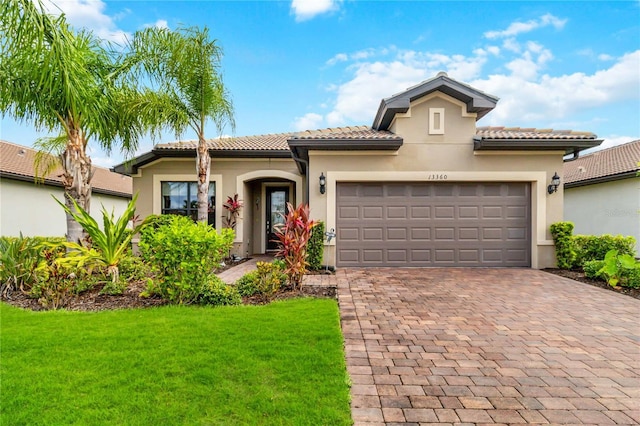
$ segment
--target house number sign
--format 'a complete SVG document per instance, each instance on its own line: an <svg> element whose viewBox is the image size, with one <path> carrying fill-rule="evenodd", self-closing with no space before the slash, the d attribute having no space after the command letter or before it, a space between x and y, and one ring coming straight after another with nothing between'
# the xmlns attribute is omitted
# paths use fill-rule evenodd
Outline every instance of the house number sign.
<svg viewBox="0 0 640 426"><path fill-rule="evenodd" d="M448 178L447 174L439 174L435 173L437 174L430 174L427 176L427 180L447 180Z"/></svg>

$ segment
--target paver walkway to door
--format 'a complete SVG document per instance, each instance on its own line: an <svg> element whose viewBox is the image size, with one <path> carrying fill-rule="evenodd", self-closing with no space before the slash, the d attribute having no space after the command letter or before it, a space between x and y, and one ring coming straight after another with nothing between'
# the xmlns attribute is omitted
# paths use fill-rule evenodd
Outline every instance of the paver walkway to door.
<svg viewBox="0 0 640 426"><path fill-rule="evenodd" d="M355 424L490 424L539 423L562 424L640 424L640 301L540 271L524 269L346 269L338 270L337 277L342 329L345 337L347 364L352 382L352 414Z"/></svg>

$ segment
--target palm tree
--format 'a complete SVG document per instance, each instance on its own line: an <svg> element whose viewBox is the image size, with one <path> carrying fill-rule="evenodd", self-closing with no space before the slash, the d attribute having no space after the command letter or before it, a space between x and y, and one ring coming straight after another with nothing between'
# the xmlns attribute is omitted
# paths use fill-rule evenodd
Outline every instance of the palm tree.
<svg viewBox="0 0 640 426"><path fill-rule="evenodd" d="M206 222L208 218L208 193L211 161L205 134L205 126L208 119L212 120L220 135L228 123L234 130L233 104L223 83L220 71L221 49L214 40L210 40L208 28L202 28L180 28L174 31L164 28L149 28L139 31L134 35L129 58L129 62L142 65L136 69L141 75L135 75L138 81L150 81L154 88L146 90L145 104L139 106L143 116L152 116L174 130L177 138L188 128L194 130L198 138L196 165L198 192L198 221Z"/></svg>
<svg viewBox="0 0 640 426"><path fill-rule="evenodd" d="M138 137L145 132L144 118L135 114L131 106L140 96L123 78L122 67L117 61L117 55L111 52L91 32L71 30L63 14L56 16L47 14L40 0L0 0L0 80L0 112L22 122L33 125L36 129L57 132L59 136L49 138L42 144L58 152L62 164L66 207L74 209L74 201L85 210L90 210L92 166L87 150L88 142L93 139L108 153L117 143L125 153L130 153L136 149ZM67 212L67 241L78 242L83 237L82 227Z"/></svg>

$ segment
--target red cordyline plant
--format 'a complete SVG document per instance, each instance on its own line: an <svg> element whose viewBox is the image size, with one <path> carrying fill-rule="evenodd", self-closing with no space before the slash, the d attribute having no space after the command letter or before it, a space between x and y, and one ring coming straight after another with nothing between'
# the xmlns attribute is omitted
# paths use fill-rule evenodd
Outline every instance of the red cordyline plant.
<svg viewBox="0 0 640 426"><path fill-rule="evenodd" d="M238 194L236 194L232 197L228 196L226 203L222 206L227 210L226 215L223 219L225 226L234 230L237 224L237 220L240 214L240 211L243 206L242 201L238 199Z"/></svg>
<svg viewBox="0 0 640 426"><path fill-rule="evenodd" d="M309 218L310 207L305 204L300 204L295 210L291 203L287 203L287 213L284 217L285 223L275 231L279 244L279 249L277 256L282 257L285 263L285 273L288 277L289 282L293 289L299 289L302 285L302 280L307 268L306 252L312 229L317 223Z"/></svg>

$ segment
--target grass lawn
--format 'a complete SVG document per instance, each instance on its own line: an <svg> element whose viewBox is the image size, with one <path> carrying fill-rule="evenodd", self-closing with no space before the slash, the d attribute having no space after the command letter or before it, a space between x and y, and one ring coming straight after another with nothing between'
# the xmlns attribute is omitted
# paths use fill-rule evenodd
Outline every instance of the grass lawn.
<svg viewBox="0 0 640 426"><path fill-rule="evenodd" d="M266 306L245 306L216 308L175 306L136 310L105 311L94 313L58 311L31 312L0 304L0 423L37 425L70 424L175 425L258 424L335 425L350 424L349 391L336 301L324 299L299 299L273 303Z"/></svg>

